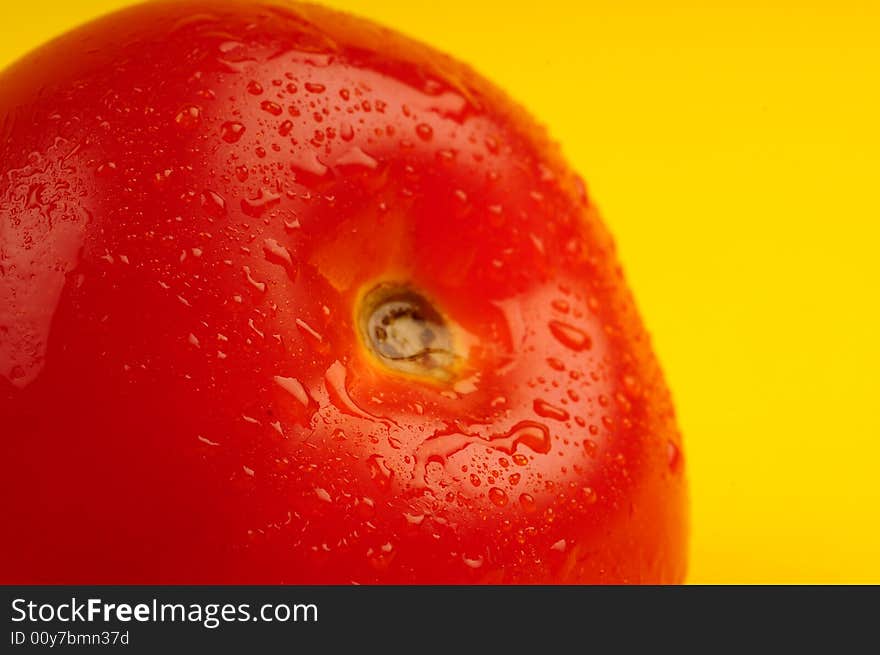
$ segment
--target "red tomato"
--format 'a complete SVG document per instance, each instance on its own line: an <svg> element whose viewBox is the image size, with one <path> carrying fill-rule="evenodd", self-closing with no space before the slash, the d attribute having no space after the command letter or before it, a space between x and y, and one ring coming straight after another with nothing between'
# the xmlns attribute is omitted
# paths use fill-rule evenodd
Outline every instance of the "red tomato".
<svg viewBox="0 0 880 655"><path fill-rule="evenodd" d="M77 30L31 54L0 77L0 421L3 452L0 566L4 583L675 583L685 575L686 513L681 445L670 398L597 210L542 129L501 92L458 62L379 26L318 8L191 2L136 7Z"/></svg>

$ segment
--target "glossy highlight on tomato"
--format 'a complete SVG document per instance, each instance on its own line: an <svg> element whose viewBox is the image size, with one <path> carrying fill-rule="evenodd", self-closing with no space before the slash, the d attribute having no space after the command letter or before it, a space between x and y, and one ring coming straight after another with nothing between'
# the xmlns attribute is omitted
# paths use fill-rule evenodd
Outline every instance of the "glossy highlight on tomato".
<svg viewBox="0 0 880 655"><path fill-rule="evenodd" d="M0 75L0 445L3 459L0 576L5 583L675 583L683 580L686 558L686 492L681 445L670 397L597 209L543 130L509 98L466 66L382 27L314 6L195 1L138 6L87 25L41 48Z"/></svg>

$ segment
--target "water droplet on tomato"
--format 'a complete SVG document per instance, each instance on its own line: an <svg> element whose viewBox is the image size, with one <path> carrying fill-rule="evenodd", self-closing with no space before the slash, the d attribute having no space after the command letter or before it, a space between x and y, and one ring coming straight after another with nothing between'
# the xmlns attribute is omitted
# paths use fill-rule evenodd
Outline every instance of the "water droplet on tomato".
<svg viewBox="0 0 880 655"><path fill-rule="evenodd" d="M557 358L551 357L546 359L547 365L554 370L561 372L565 370L565 364Z"/></svg>
<svg viewBox="0 0 880 655"><path fill-rule="evenodd" d="M493 487L488 491L488 496L492 503L500 507L507 505L508 501L508 497L505 491L497 487Z"/></svg>
<svg viewBox="0 0 880 655"><path fill-rule="evenodd" d="M521 444L537 453L544 454L549 453L551 444L549 430L542 424L531 421L521 421L510 430L502 435L490 437L490 446L511 454Z"/></svg>
<svg viewBox="0 0 880 655"><path fill-rule="evenodd" d="M567 323L554 320L547 324L551 332L556 339L565 346L575 351L581 351L589 349L592 345L590 337L582 330Z"/></svg>
<svg viewBox="0 0 880 655"><path fill-rule="evenodd" d="M280 116L283 112L283 108L277 103L269 100L265 100L260 103L261 109L266 112L274 116Z"/></svg>
<svg viewBox="0 0 880 655"><path fill-rule="evenodd" d="M567 421L570 417L569 413L563 409L555 406L541 399L536 399L533 404L533 408L536 414L542 417L560 421Z"/></svg>
<svg viewBox="0 0 880 655"><path fill-rule="evenodd" d="M584 448L586 452L589 457L594 458L596 454L598 447L594 441L590 439L584 439L583 444Z"/></svg>
<svg viewBox="0 0 880 655"><path fill-rule="evenodd" d="M235 143L240 140L245 131L245 126L238 122L226 122L221 125L221 136L223 140L229 143Z"/></svg>
<svg viewBox="0 0 880 655"><path fill-rule="evenodd" d="M277 385L296 399L300 403L304 406L308 406L309 402L309 397L302 383L297 379L292 377L274 376L273 379Z"/></svg>
<svg viewBox="0 0 880 655"><path fill-rule="evenodd" d="M275 239L266 239L263 245L264 255L269 262L279 265L285 268L291 276L294 274L294 264L292 256L289 250Z"/></svg>
<svg viewBox="0 0 880 655"><path fill-rule="evenodd" d="M522 493L519 497L519 503L523 510L527 513L532 513L536 511L537 507L535 500L533 496L527 493Z"/></svg>
<svg viewBox="0 0 880 655"><path fill-rule="evenodd" d="M100 164L96 169L96 173L101 176L108 176L113 173L117 170L117 164L112 161L107 161Z"/></svg>
<svg viewBox="0 0 880 655"><path fill-rule="evenodd" d="M403 516L409 524L415 525L419 525L423 522L425 518L425 514L411 514L407 512L403 512Z"/></svg>
<svg viewBox="0 0 880 655"><path fill-rule="evenodd" d="M260 218L265 212L269 208L280 203L281 198L281 194L262 189L260 189L256 198L247 198L241 200L241 208L244 213L254 218Z"/></svg>
<svg viewBox="0 0 880 655"><path fill-rule="evenodd" d="M252 275L251 270L249 266L243 266L243 271L246 279L248 283L252 286L258 291L262 293L267 290L267 283L256 280Z"/></svg>
<svg viewBox="0 0 880 655"><path fill-rule="evenodd" d="M581 487L581 499L585 504L590 505L596 502L597 498L597 494L592 488L588 486Z"/></svg>
<svg viewBox="0 0 880 655"><path fill-rule="evenodd" d="M316 153L312 151L305 151L300 153L290 165L295 172L301 172L305 174L320 177L326 175L329 169L318 157Z"/></svg>
<svg viewBox="0 0 880 655"><path fill-rule="evenodd" d="M360 148L356 146L351 148L337 158L335 164L338 166L348 166L365 168L370 169L375 169L378 165L378 161Z"/></svg>
<svg viewBox="0 0 880 655"><path fill-rule="evenodd" d="M296 327L313 339L318 342L322 342L323 338L321 334L307 323L307 322L299 318L295 320Z"/></svg>
<svg viewBox="0 0 880 655"><path fill-rule="evenodd" d="M201 109L197 106L193 105L189 105L180 110L175 117L175 123L182 128L189 129L193 128L200 123L201 115Z"/></svg>
<svg viewBox="0 0 880 655"><path fill-rule="evenodd" d="M381 490L387 490L390 486L393 475L393 471L387 467L384 461L384 457L380 455L373 455L367 458L368 471L371 479Z"/></svg>
<svg viewBox="0 0 880 655"><path fill-rule="evenodd" d="M561 299L556 299L551 302L551 307L555 310L559 312L564 314L568 314L570 310L570 306L567 300Z"/></svg>
<svg viewBox="0 0 880 655"><path fill-rule="evenodd" d="M337 409L346 414L371 421L382 420L361 408L351 397L348 391L346 383L347 372L345 366L337 360L325 371L325 384L330 400Z"/></svg>
<svg viewBox="0 0 880 655"><path fill-rule="evenodd" d="M462 560L466 566L473 569L477 569L483 566L484 562L484 557L482 556L471 557L467 555L463 554L462 556Z"/></svg>
<svg viewBox="0 0 880 655"><path fill-rule="evenodd" d="M200 203L204 210L210 215L214 217L220 217L226 213L226 203L224 198L215 192L210 190L204 190L200 196Z"/></svg>

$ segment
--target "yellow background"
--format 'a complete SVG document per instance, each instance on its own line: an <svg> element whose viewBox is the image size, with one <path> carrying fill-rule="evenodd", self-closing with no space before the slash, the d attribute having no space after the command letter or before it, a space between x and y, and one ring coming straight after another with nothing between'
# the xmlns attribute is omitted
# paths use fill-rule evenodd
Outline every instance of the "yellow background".
<svg viewBox="0 0 880 655"><path fill-rule="evenodd" d="M676 399L685 439L692 500L691 583L880 582L880 450L878 292L880 282L880 5L871 0L754 0L663 2L631 1L330 0L326 3L374 18L462 58L508 90L546 124L587 182L618 242L624 264ZM129 3L122 0L29 0L4 4L0 43L0 68L48 38L98 14Z"/></svg>

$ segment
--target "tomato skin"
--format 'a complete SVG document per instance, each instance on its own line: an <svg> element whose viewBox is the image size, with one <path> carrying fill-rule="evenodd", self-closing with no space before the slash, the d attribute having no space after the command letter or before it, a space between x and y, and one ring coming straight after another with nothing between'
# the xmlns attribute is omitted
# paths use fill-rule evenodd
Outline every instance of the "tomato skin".
<svg viewBox="0 0 880 655"><path fill-rule="evenodd" d="M0 555L0 582L11 583L673 583L683 581L686 559L686 490L680 441L671 400L604 227L583 186L541 129L503 94L461 64L383 28L319 8L188 2L139 6L81 28L30 55L0 76L0 424L3 462ZM377 367L356 337L356 309L363 290L383 280L407 283L430 299L467 334L466 374L448 384L413 379Z"/></svg>

